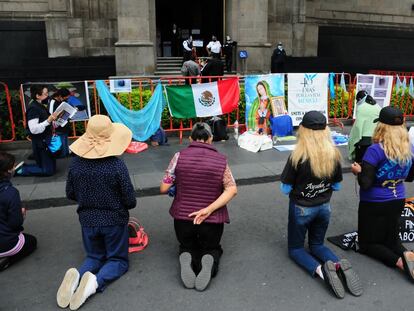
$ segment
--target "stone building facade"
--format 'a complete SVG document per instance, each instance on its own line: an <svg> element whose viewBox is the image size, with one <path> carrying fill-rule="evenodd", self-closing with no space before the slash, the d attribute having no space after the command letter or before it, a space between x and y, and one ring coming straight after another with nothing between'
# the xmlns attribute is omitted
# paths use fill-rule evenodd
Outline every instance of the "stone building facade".
<svg viewBox="0 0 414 311"><path fill-rule="evenodd" d="M254 72L268 72L270 67L270 56L276 42L283 41L288 55L296 57L317 57L321 50L320 41L321 27L349 27L357 29L371 29L379 34L383 31L399 31L412 38L414 27L414 2L407 0L350 0L344 1L326 0L218 0L223 2L223 17L224 32L237 41L239 50L249 50L248 69ZM114 55L116 60L117 73L121 75L145 75L154 73L156 62L156 0L18 0L12 1L0 0L0 21L45 21L48 57L72 56L81 57Z"/></svg>

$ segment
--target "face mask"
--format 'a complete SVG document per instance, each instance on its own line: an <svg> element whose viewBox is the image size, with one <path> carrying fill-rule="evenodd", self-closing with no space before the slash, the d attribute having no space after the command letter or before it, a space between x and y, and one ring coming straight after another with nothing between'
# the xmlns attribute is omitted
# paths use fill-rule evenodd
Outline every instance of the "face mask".
<svg viewBox="0 0 414 311"><path fill-rule="evenodd" d="M278 46L278 48L281 52L283 49L283 47L282 46Z"/></svg>

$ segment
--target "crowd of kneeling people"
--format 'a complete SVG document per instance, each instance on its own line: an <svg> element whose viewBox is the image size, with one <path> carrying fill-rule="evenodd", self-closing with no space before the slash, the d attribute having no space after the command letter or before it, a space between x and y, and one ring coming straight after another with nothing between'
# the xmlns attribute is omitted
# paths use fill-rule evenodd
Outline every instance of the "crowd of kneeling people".
<svg viewBox="0 0 414 311"><path fill-rule="evenodd" d="M134 189L125 163L119 158L131 141L132 133L126 126L112 122L105 115L96 115L90 118L85 134L70 145L70 149L75 155L69 168L66 186L66 194L69 199L76 201L86 258L80 267L67 269L57 293L58 307L76 310L92 295L105 289L108 284L128 271L128 228L129 210L137 206ZM336 297L343 298L346 290L356 297L362 295L363 289L360 279L348 260L337 256L324 242L331 215L330 199L333 191L341 190L342 172L340 151L334 146L325 116L315 110L304 114L303 120L297 131L297 143L284 168L281 178L280 191L289 196L288 237L287 245L289 257L312 276L324 281ZM237 187L225 155L219 153L212 144L212 131L206 123L198 122L193 127L189 146L176 153L171 160L160 184L160 193L169 193L174 197L170 210L179 247L180 276L184 287L204 291L218 271L220 258L223 252L220 242L225 223L229 223L229 214L226 206L237 193ZM413 181L413 155L402 113L398 108L384 107L379 113L372 136L372 144L366 150L361 163L352 163L352 171L357 177L360 187L360 198L358 214L358 227L360 252L381 261L386 265L402 270L410 279L414 281L414 253L405 249L399 238L399 217L404 206L405 192L404 181ZM10 154L0 151L0 251L1 269L11 266L34 251L36 247L36 238L24 232L22 226L26 211L22 207L18 190L12 185L11 180L15 170L15 158ZM306 233L309 247L305 249Z"/></svg>

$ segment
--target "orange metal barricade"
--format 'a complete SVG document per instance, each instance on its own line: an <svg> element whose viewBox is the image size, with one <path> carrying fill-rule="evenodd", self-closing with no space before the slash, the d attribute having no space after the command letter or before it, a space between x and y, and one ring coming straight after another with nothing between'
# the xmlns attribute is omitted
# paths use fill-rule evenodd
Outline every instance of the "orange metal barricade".
<svg viewBox="0 0 414 311"><path fill-rule="evenodd" d="M2 125L0 129L0 143L3 142L10 142L16 140L15 125L13 115L13 113L11 103L11 98L8 86L4 83L0 81L0 85L4 88L4 93L5 97L4 99L4 103L7 108L7 111L8 119L4 120L0 123ZM7 122L7 127L6 125ZM10 133L5 133L8 132Z"/></svg>
<svg viewBox="0 0 414 311"><path fill-rule="evenodd" d="M220 76L198 77L170 76L165 76L155 80L147 78L132 78L132 92L123 94L118 93L114 96L126 107L132 110L138 110L143 108L152 94L158 82L164 85L185 85L187 80L189 84L193 83L206 82L237 77L241 80L241 86L244 76ZM347 91L342 90L340 83L342 73L335 73L334 81L335 89L335 98L330 98L330 92L328 92L328 117L331 124L343 126L342 122L347 119L352 119L356 92L356 78L347 73L344 74ZM199 118L187 119L178 119L171 117L166 106L161 122L165 131L171 133L177 133L181 143L185 132L191 130L195 121L203 120ZM391 101L391 105L400 107L404 112L405 116L414 116L414 100L408 93L408 91L395 93L395 79L394 77L394 86ZM106 113L97 93L95 81L91 79L88 84L91 112L92 115L99 113ZM228 128L234 127L234 123L237 119L240 128L245 127L244 116L240 116L240 107L231 113L222 116L226 121ZM0 142L13 141L16 137L10 97L7 86L0 82L5 87L7 107L10 113L12 136L10 139L6 139L0 135ZM73 138L79 137L86 127L87 121L72 122L73 132L71 136ZM21 107L23 114L22 121L25 126L24 100L23 102L21 93ZM414 74L410 76L405 76L408 85L410 79L414 78ZM240 102L245 94L240 93ZM107 79L106 83L110 83Z"/></svg>
<svg viewBox="0 0 414 311"><path fill-rule="evenodd" d="M340 84L342 73L335 73L334 82L335 94L335 98L331 98L330 92L328 90L328 119L330 119L330 122L336 125L343 127L342 120L351 119L353 115L354 101L355 95L355 86L356 78L353 79L349 73L343 73L345 79L346 89L347 90L343 90Z"/></svg>

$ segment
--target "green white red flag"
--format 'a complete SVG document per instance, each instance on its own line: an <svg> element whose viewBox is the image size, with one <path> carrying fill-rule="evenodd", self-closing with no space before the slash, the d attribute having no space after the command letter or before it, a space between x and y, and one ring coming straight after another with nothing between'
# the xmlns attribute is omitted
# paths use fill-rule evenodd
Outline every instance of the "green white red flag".
<svg viewBox="0 0 414 311"><path fill-rule="evenodd" d="M214 82L188 85L172 86L165 86L166 97L170 112L173 117L178 118L208 117L230 113L238 107L239 97L240 95L238 78L233 78Z"/></svg>

